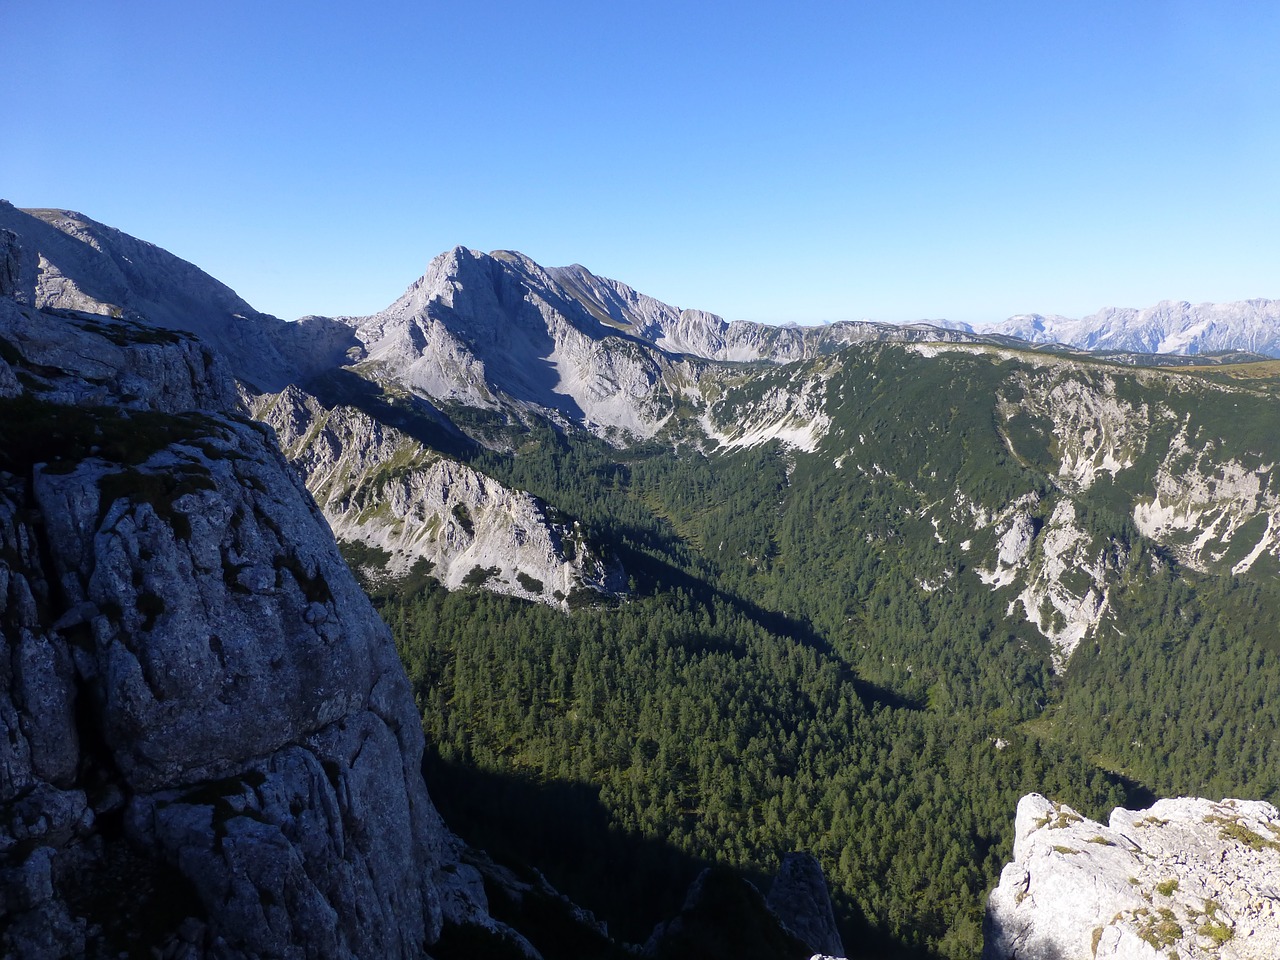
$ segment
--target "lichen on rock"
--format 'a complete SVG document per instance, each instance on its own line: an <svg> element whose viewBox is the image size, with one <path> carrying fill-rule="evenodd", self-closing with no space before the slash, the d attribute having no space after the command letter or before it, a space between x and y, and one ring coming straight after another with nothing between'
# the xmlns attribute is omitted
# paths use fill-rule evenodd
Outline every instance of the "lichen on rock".
<svg viewBox="0 0 1280 960"><path fill-rule="evenodd" d="M1144 811L1114 810L1107 826L1087 819L1068 807L1031 793L1018 804L1014 856L988 900L983 960L1060 960L1067 957L1190 960L1269 960L1280 954L1280 810L1265 802L1192 798L1164 799Z"/></svg>

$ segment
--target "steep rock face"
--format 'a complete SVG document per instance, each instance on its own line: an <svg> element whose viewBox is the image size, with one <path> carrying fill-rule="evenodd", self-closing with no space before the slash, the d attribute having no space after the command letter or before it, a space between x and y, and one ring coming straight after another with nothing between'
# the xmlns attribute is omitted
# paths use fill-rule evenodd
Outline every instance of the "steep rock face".
<svg viewBox="0 0 1280 960"><path fill-rule="evenodd" d="M1121 958L1125 960L1275 958L1280 953L1280 813L1270 804L1252 801L1183 798L1162 800L1146 811L1114 810L1107 826L1083 818L1072 809L1032 793L1018 804L1014 856L988 900L983 960L1059 960L1078 957Z"/></svg>
<svg viewBox="0 0 1280 960"><path fill-rule="evenodd" d="M1054 667L1061 673L1077 646L1087 637L1096 632L1108 607L1109 584L1115 581L1128 560L1124 548L1115 543L1097 538L1081 527L1075 504L1067 498L1057 502L1040 535L1037 554L1029 570L1025 586L1018 598L1025 616L1051 643Z"/></svg>
<svg viewBox="0 0 1280 960"><path fill-rule="evenodd" d="M851 321L806 328L724 320L706 312L674 308L616 281L596 276L580 266L545 269L517 252L498 251L488 255L458 247L434 259L423 277L390 308L370 317L350 319L367 352L366 375L394 380L430 397L492 408L501 406L501 398L550 410L607 437L651 437L666 423L682 397L699 397L698 384L707 360L784 363L833 353L853 343L876 341L976 341L980 336L925 324L902 326Z"/></svg>
<svg viewBox="0 0 1280 960"><path fill-rule="evenodd" d="M1276 463L1242 458L1223 458L1217 450L1188 441L1189 420L1179 423L1179 430L1170 444L1169 453L1155 473L1153 494L1136 505L1133 515L1138 530L1154 539L1173 544L1180 560L1201 570L1213 564L1221 564L1233 543L1247 543L1247 549L1231 557L1230 572L1237 576L1248 572L1261 558L1280 556L1280 491L1277 487Z"/></svg>
<svg viewBox="0 0 1280 960"><path fill-rule="evenodd" d="M630 436L650 437L671 414L674 384L689 376L678 361L602 324L536 264L516 253L500 252L490 255L457 248L434 259L423 277L405 295L380 314L351 321L367 351L365 374L397 381L416 392L441 400L456 400L483 407L533 405L600 432L619 431Z"/></svg>
<svg viewBox="0 0 1280 960"><path fill-rule="evenodd" d="M579 589L614 593L625 588L625 573L597 556L572 522L553 522L545 505L527 493L515 491L461 463L433 453L404 434L350 407L327 408L295 387L265 399L258 404L258 417L273 427L283 450L298 468L337 537L376 548L382 561L375 573L401 577L422 561L429 563L432 575L452 590L481 578L488 589L550 603L564 602Z"/></svg>
<svg viewBox="0 0 1280 960"><path fill-rule="evenodd" d="M786 363L836 352L851 344L886 341L973 341L982 339L968 330L925 323L897 325L863 321L842 321L818 326L776 325L745 321L725 321L721 317L699 310L682 310L645 295L616 280L596 276L579 264L546 271L603 323L628 332L665 351L721 361Z"/></svg>
<svg viewBox="0 0 1280 960"><path fill-rule="evenodd" d="M680 914L657 925L644 946L642 956L657 958L701 957L710 960L741 960L745 958L786 958L832 960L845 955L821 865L811 854L795 852L785 855L766 900L753 884L722 867L705 868L689 887Z"/></svg>
<svg viewBox="0 0 1280 960"><path fill-rule="evenodd" d="M813 955L813 949L785 926L767 905L765 899L752 884L723 868L706 868L690 887L680 913L669 921L659 924L644 947L642 956L662 960L695 957L715 960L806 960Z"/></svg>
<svg viewBox="0 0 1280 960"><path fill-rule="evenodd" d="M700 424L706 435L726 449L757 446L775 440L801 450L814 451L830 425L831 417L827 407L827 382L832 370L838 369L839 361L835 359L806 369L784 367L775 371L754 371L748 374L720 371L705 376L700 388L706 404Z"/></svg>
<svg viewBox="0 0 1280 960"><path fill-rule="evenodd" d="M1280 301L1255 299L1226 303L1205 303L1194 305L1184 301L1164 301L1144 309L1110 307L1082 319L1034 314L1016 316L984 330L1039 343L1060 343L1091 350L1192 355L1221 351L1239 350L1280 357Z"/></svg>
<svg viewBox="0 0 1280 960"><path fill-rule="evenodd" d="M1252 416L1257 401L1244 384L1234 390L1171 372L1143 371L1123 375L1103 370L1087 371L1048 358L1041 361L1046 378L1022 378L1017 400L1007 395L1001 409L1007 423L1020 414L1039 418L1052 426L1051 452L1057 463L1057 477L1066 491L1083 491L1102 481L1134 490L1131 517L1140 532L1170 547L1179 560L1196 570L1229 569L1234 576L1247 572L1263 557L1280 560L1280 481L1270 444L1253 442L1249 448L1228 449L1205 422L1218 408L1223 416ZM1144 400L1134 399L1133 380L1143 385Z"/></svg>
<svg viewBox="0 0 1280 960"><path fill-rule="evenodd" d="M1124 578L1131 555L1124 543L1100 536L1088 517L1092 503L1126 511L1139 532L1165 547L1178 561L1195 570L1235 574L1273 572L1280 561L1280 481L1274 437L1267 432L1223 430L1224 421L1267 422L1270 400L1252 390L1247 380L1208 380L1174 370L1129 370L1046 355L967 345L926 345L907 348L942 363L950 356L983 357L1009 369L996 384L995 421L1006 448L1016 459L1048 473L1054 487L1048 492L1030 490L998 511L979 510L959 488L938 521L970 528L960 546L976 563L976 573L993 589L1014 588L1011 604L1050 641L1055 667L1061 671L1080 642L1096 635L1108 612L1110 587Z"/></svg>
<svg viewBox="0 0 1280 960"><path fill-rule="evenodd" d="M845 956L845 951L836 923L824 874L818 861L810 854L794 852L784 857L767 897L767 905L781 919L785 925L813 950L827 956Z"/></svg>
<svg viewBox="0 0 1280 960"><path fill-rule="evenodd" d="M45 310L71 311L144 322L148 326L191 332L229 358L233 374L256 389L275 389L344 362L347 351L356 346L349 327L335 321L313 317L290 325L258 312L226 286L188 262L156 246L71 211L45 209L24 211L0 200L0 228L16 233L11 294L18 302Z"/></svg>
<svg viewBox="0 0 1280 960"><path fill-rule="evenodd" d="M389 635L343 564L321 517L263 430L236 412L234 388L209 352L184 336L165 336L121 320L64 318L0 300L0 621L0 725L9 748L0 764L0 883L7 912L0 952L23 957L98 956L157 948L188 957L416 957L441 931L442 908L434 877L453 849L421 782L421 725ZM464 898L454 917L476 916L477 906Z"/></svg>
<svg viewBox="0 0 1280 960"><path fill-rule="evenodd" d="M990 569L977 569L978 576L993 589L1014 585L1021 588L1009 610L1020 607L1022 615L1050 642L1052 662L1056 671L1062 672L1075 649L1087 637L1095 634L1108 608L1109 585L1116 582L1128 559L1123 545L1095 536L1080 526L1077 507L1069 497L1054 497L1047 501L1031 494L1014 503L995 520L994 528L998 538L995 562Z"/></svg>

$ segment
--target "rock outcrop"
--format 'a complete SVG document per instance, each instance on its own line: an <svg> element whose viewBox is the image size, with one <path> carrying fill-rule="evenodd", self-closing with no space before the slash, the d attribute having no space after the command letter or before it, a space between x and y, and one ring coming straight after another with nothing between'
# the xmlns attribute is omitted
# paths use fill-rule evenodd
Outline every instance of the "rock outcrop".
<svg viewBox="0 0 1280 960"><path fill-rule="evenodd" d="M311 317L289 324L255 310L226 285L168 251L72 211L53 209L20 210L0 199L0 228L12 231L17 238L10 264L10 296L21 304L52 311L69 311L141 322L147 326L194 333L229 360L229 372L256 390L273 390L345 362L346 352L357 346L349 326L327 318Z"/></svg>
<svg viewBox="0 0 1280 960"><path fill-rule="evenodd" d="M765 899L752 884L725 868L706 868L696 879L689 890L681 911L676 917L658 926L644 947L643 957L661 960L695 957L714 960L808 960L815 951L785 926L767 905Z"/></svg>
<svg viewBox="0 0 1280 960"><path fill-rule="evenodd" d="M1107 826L1086 819L1070 808L1032 793L1018 804L1014 853L988 903L983 960L1065 960L1077 958L1260 960L1280 956L1280 811L1264 802L1183 798L1162 800L1145 811L1114 810Z"/></svg>
<svg viewBox="0 0 1280 960"><path fill-rule="evenodd" d="M810 854L795 851L784 857L767 897L767 904L786 926L813 950L828 956L845 956L845 950L837 927L826 881L820 863Z"/></svg>
<svg viewBox="0 0 1280 960"><path fill-rule="evenodd" d="M651 437L671 415L681 384L692 374L685 363L601 323L537 264L519 254L501 251L488 255L460 247L434 258L424 275L398 300L379 314L350 320L367 354L358 370L373 379L390 379L424 396L513 414L530 406L604 435L620 437Z"/></svg>
<svg viewBox="0 0 1280 960"><path fill-rule="evenodd" d="M0 299L0 662L0 788L0 954L28 958L160 953L167 957L417 957L441 933L443 888L459 893L445 872L455 845L431 804L419 770L423 741L419 717L390 637L339 556L325 522L264 429L238 410L235 389L220 361L191 337L100 315L45 312ZM449 912L463 922L483 915L464 890Z"/></svg>
<svg viewBox="0 0 1280 960"><path fill-rule="evenodd" d="M255 408L260 419L274 429L282 449L299 471L339 540L362 544L369 559L364 566L371 577L403 577L425 562L432 576L451 589L474 584L499 592L552 604L564 604L582 592L615 594L626 589L626 575L617 563L602 559L571 519L553 519L547 506L529 493L511 489L459 461L439 454L400 431L351 406L328 407L292 386L281 393L260 398Z"/></svg>
<svg viewBox="0 0 1280 960"><path fill-rule="evenodd" d="M1207 378L1170 369L1133 370L1053 356L966 345L926 345L907 348L941 364L979 357L1009 367L997 388L996 421L1003 443L1014 456L1047 472L1053 489L1027 492L996 513L974 509L959 487L938 518L942 531L951 520L966 529L955 537L976 562L978 577L995 590L1013 587L1019 612L1050 642L1055 670L1063 671L1077 646L1099 636L1111 610L1112 587L1125 578L1132 554L1124 540L1100 536L1089 520L1087 503L1109 496L1127 512L1137 532L1159 544L1177 562L1198 571L1231 576L1273 576L1280 559L1280 457L1272 432L1229 430L1229 423L1267 422L1266 402L1244 377Z"/></svg>
<svg viewBox="0 0 1280 960"><path fill-rule="evenodd" d="M695 957L707 960L774 960L791 957L801 960L841 957L845 954L822 869L813 855L795 852L785 855L766 899L751 882L725 868L704 868L691 885L679 914L657 926L643 948L643 956L657 959Z"/></svg>

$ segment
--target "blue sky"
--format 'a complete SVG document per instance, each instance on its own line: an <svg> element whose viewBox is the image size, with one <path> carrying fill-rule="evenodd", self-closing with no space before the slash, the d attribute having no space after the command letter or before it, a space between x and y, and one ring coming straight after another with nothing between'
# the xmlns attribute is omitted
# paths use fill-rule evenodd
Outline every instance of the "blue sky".
<svg viewBox="0 0 1280 960"><path fill-rule="evenodd" d="M1280 296L1280 5L1268 3L1090 2L601 3L271 2L174 3L170 0L0 0L0 57L7 75L0 195L21 206L69 207L165 247L222 279L258 308L282 316L373 312L395 299L440 251L454 246L519 249L547 266L578 262L668 302L737 318L812 323L843 319L996 321L1027 310L1078 316L1108 306Z"/></svg>

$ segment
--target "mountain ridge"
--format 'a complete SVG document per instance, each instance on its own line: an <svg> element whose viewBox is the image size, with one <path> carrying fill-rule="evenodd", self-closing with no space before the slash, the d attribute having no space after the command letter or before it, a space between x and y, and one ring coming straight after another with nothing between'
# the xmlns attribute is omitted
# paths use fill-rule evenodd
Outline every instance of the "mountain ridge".
<svg viewBox="0 0 1280 960"><path fill-rule="evenodd" d="M1115 358L1044 349L1006 338L870 328L873 339L842 345L801 330L745 327L666 306L581 269L541 267L521 254L452 249L384 312L322 321L343 336L308 344L271 317L258 321L265 343L280 344L280 390L241 376L240 391L269 425L354 563L372 577L443 769L470 764L530 784L582 786L589 811L689 855L767 875L781 848L810 848L832 878L842 925L865 916L895 944L957 959L977 952L983 888L993 883L1011 839L1007 813L1028 785L1042 786L1090 813L1150 790L1275 796L1280 672L1267 644L1280 607L1280 452L1273 427L1280 389L1276 364L1134 370ZM116 300L88 295L73 269L102 253L77 241L46 283L48 332L23 328L48 368L58 367L58 332L177 344L214 356L193 337L109 315ZM105 367L80 383L78 396L184 395L210 377L191 373L128 386L141 361L113 378ZM314 582L314 571L283 558L278 569L231 572L223 587ZM586 859L555 876L588 897L628 888ZM28 363L0 386L37 390L57 379ZM0 285L17 275L21 252L3 257ZM626 577L626 592L597 575L596 561ZM75 308L55 304L71 282L85 295ZM135 612L140 625L164 612L149 598ZM748 348L755 359L715 359L716 352ZM430 562L450 591L419 575ZM538 841L540 827L502 846ZM463 784L459 806L482 801ZM214 326L243 324L223 310Z"/></svg>
<svg viewBox="0 0 1280 960"><path fill-rule="evenodd" d="M326 336L340 339L334 320L352 327L393 310L432 277L439 261L486 257L512 266L535 285L553 283L576 295L597 322L671 353L738 362L795 360L867 340L984 339L1004 335L1035 344L1060 344L1094 351L1194 355L1235 350L1280 356L1280 301L1258 298L1226 302L1161 301L1146 308L1109 306L1083 318L1037 313L1018 314L998 322L974 324L942 320L893 324L869 320L843 320L820 325L768 324L744 320L727 321L707 310L673 307L622 282L594 274L584 266L544 267L518 251L496 250L486 254L459 245L434 257L423 275L386 309L364 316L304 317L289 323L309 326L308 339L315 340L318 327L327 326ZM256 366L263 384L277 383L284 366L277 357L253 359L240 338L227 335L226 320L247 321L246 330L270 315L259 312L223 284L186 261L77 212L55 208L19 208L0 199L0 226L31 234L30 225L19 222L24 215L48 228L34 248L42 257L48 245L57 253L43 265L22 264L18 298L57 307L91 306L91 312L148 310L152 320L195 332L236 358L245 372ZM147 301L138 291L154 286L145 270L135 268L135 261L158 269L170 289L194 288L211 309ZM71 272L58 266L75 244L95 250L100 265L86 270L84 256ZM70 277L72 271L83 281L88 277L90 290L82 291ZM35 291L38 276L46 289ZM355 345L347 340L339 353Z"/></svg>
<svg viewBox="0 0 1280 960"><path fill-rule="evenodd" d="M1222 303L1164 300L1145 308L1106 307L1078 320L1057 315L1023 314L981 328L982 332L1004 334L1037 343L1060 343L1087 350L1191 356L1217 352L1240 351L1280 357L1280 301L1255 298Z"/></svg>
<svg viewBox="0 0 1280 960"><path fill-rule="evenodd" d="M339 362L354 343L347 327L327 318L309 317L288 324L253 308L226 285L189 262L157 246L75 212L56 209L21 210L0 199L0 229L12 230L22 242L14 247L14 298L20 303L42 309L79 311L134 320L196 334L231 360L236 377L258 390L278 389L297 378L313 375Z"/></svg>

